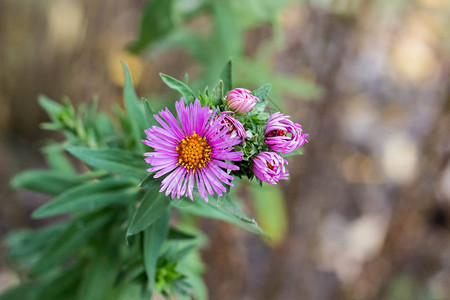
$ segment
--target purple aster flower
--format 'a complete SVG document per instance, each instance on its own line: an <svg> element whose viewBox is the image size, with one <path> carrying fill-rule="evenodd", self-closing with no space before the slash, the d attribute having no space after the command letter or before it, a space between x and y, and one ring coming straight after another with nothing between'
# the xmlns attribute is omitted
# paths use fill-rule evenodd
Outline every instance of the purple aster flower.
<svg viewBox="0 0 450 300"><path fill-rule="evenodd" d="M256 102L260 102L260 99L252 95L250 90L245 89L241 88L237 88L230 91L226 97L228 108L238 113L243 114L248 112L254 108Z"/></svg>
<svg viewBox="0 0 450 300"><path fill-rule="evenodd" d="M253 164L252 169L257 178L262 181L272 184L276 184L280 180L284 180L288 179L289 175L286 169L285 163L287 166L288 162L278 154L273 152L260 152L253 160Z"/></svg>
<svg viewBox="0 0 450 300"><path fill-rule="evenodd" d="M167 108L154 116L161 126L153 126L145 131L148 140L141 140L146 145L153 148L154 152L143 153L146 157L145 161L152 166L146 171L155 172L154 179L166 175L161 184L160 192L165 191L167 197L170 193L172 199L188 196L193 200L193 190L195 185L203 199L208 200L207 192L213 196L215 192L221 197L226 190L224 184L232 186L231 181L235 179L228 174L226 170L239 170L238 166L224 161L241 161L243 153L239 151L233 151L235 145L240 143L240 137L228 135L229 128L223 126L224 115L215 116L216 112L207 107L201 107L200 102L197 98L194 103L185 106L182 99L175 104L179 122Z"/></svg>
<svg viewBox="0 0 450 300"><path fill-rule="evenodd" d="M294 123L290 120L290 116L285 116L279 112L275 112L268 120L265 129L266 142L269 146L271 150L283 153L289 153L301 147L304 143L309 142L305 139L310 135L302 133L302 128L300 124Z"/></svg>
<svg viewBox="0 0 450 300"><path fill-rule="evenodd" d="M230 113L234 113L229 111L225 111L220 114L224 116L222 121L222 125L228 127L228 134L229 134L233 137L237 136L242 139L243 144L248 135L243 125L235 118L227 114Z"/></svg>

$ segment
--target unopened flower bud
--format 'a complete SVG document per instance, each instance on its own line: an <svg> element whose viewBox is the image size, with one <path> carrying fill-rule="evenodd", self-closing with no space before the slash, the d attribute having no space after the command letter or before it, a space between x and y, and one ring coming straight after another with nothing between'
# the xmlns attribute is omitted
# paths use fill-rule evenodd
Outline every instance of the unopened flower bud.
<svg viewBox="0 0 450 300"><path fill-rule="evenodd" d="M278 111L271 116L267 122L265 129L266 142L271 150L283 153L289 153L301 147L304 143L308 142L306 139L309 135L302 132L302 128L300 124L294 123L289 119L291 117L283 115Z"/></svg>
<svg viewBox="0 0 450 300"><path fill-rule="evenodd" d="M259 180L272 184L276 184L280 180L284 180L288 179L289 175L287 170L285 166L289 163L278 154L273 152L260 152L253 160L253 164L252 169L255 175Z"/></svg>
<svg viewBox="0 0 450 300"><path fill-rule="evenodd" d="M260 102L259 98L253 96L249 90L241 88L232 89L228 94L226 99L227 101L228 108L236 112L236 113L243 114L248 112L253 109L256 104L256 102Z"/></svg>

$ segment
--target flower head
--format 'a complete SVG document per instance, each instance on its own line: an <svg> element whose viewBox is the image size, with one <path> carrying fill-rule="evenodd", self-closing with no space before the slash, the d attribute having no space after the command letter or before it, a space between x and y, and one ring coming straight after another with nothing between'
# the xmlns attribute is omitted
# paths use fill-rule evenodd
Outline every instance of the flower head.
<svg viewBox="0 0 450 300"><path fill-rule="evenodd" d="M227 114L233 112L223 112L219 115L223 115L222 125L227 127L228 129L228 135L229 133L232 137L237 136L242 139L242 143L244 142L248 135L243 125L235 118Z"/></svg>
<svg viewBox="0 0 450 300"><path fill-rule="evenodd" d="M280 180L284 180L288 179L289 175L286 169L285 164L287 165L289 163L278 154L273 152L260 152L253 160L253 164L252 169L257 178L262 181L272 184L276 184Z"/></svg>
<svg viewBox="0 0 450 300"><path fill-rule="evenodd" d="M224 161L242 161L242 152L233 150L235 145L240 143L240 138L229 134L229 128L223 126L224 115L215 116L216 112L212 111L209 107L201 107L200 102L197 98L194 103L185 106L182 99L175 104L179 122L168 109L162 110L154 116L161 126L153 126L145 131L148 140L141 140L146 145L153 148L154 152L143 153L146 157L145 161L153 167L146 170L155 173L154 178L168 175L162 180L160 192L165 191L167 197L170 193L172 199L176 197L189 196L193 201L193 190L195 185L201 197L208 201L207 192L211 195L217 193L220 197L226 190L224 184L233 185L230 181L235 179L226 170L239 170L238 166Z"/></svg>
<svg viewBox="0 0 450 300"><path fill-rule="evenodd" d="M256 102L260 102L260 99L252 95L250 90L245 89L241 88L237 88L230 91L226 97L228 108L238 113L243 114L248 112L253 109L256 104Z"/></svg>
<svg viewBox="0 0 450 300"><path fill-rule="evenodd" d="M289 116L285 116L279 112L275 112L268 120L265 129L266 142L269 146L271 150L283 153L289 153L301 147L304 143L308 142L306 139L309 135L302 132L301 124L293 123L289 118Z"/></svg>

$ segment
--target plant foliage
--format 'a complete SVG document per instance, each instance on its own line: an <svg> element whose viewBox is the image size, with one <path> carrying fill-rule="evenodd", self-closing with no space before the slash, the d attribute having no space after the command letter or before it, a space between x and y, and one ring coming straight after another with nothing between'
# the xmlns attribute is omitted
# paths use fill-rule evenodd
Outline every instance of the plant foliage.
<svg viewBox="0 0 450 300"><path fill-rule="evenodd" d="M23 276L21 284L0 296L0 300L13 299L59 299L148 299L151 294L160 294L166 297L176 296L180 299L206 299L205 286L201 279L202 265L198 258L198 250L202 243L201 235L186 233L170 223L171 212L177 209L178 213L212 218L228 222L254 233L263 234L255 220L246 216L231 197L213 198L206 204L197 192L193 201L187 198L172 200L159 192L161 179L154 179L147 173L140 141L144 136L144 129L155 122L149 102L138 100L127 65L123 64L125 77L124 94L125 111L116 110L116 121L96 111L96 101L75 110L67 99L60 104L42 96L39 101L48 114L51 122L43 124L44 128L61 132L66 136L63 142L52 146L60 152L59 163L48 170L31 170L18 174L11 182L13 187L51 195L51 199L32 213L33 219L64 215L63 221L35 230L24 230L13 233L5 240L9 250L8 257ZM198 98L211 102L224 101L224 96L231 87L231 61L226 66L216 87L212 93L198 93ZM194 101L195 93L185 83L162 74L163 81L170 87L180 92L187 102ZM83 172L74 172L75 168L67 153L83 163ZM264 101L270 88L267 84L255 91Z"/></svg>

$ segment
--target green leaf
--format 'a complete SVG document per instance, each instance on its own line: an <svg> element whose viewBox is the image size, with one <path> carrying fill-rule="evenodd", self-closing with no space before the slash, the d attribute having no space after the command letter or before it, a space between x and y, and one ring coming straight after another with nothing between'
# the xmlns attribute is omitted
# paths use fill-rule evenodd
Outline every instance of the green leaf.
<svg viewBox="0 0 450 300"><path fill-rule="evenodd" d="M42 218L67 213L71 213L88 210L95 210L106 206L131 203L136 200L140 193L136 186L136 181L128 178L111 178L96 182L88 182L82 185L66 191L33 212L33 218Z"/></svg>
<svg viewBox="0 0 450 300"><path fill-rule="evenodd" d="M207 300L208 298L208 291L205 283L201 276L199 274L187 273L186 274L188 283L192 286L197 299L200 300Z"/></svg>
<svg viewBox="0 0 450 300"><path fill-rule="evenodd" d="M55 239L58 234L68 225L65 223L59 223L57 224L50 225L38 230L25 230L15 231L8 235L5 239L6 244L9 249L8 253L8 257L13 260L23 262L36 255L50 243Z"/></svg>
<svg viewBox="0 0 450 300"><path fill-rule="evenodd" d="M252 114L253 121L257 124L264 125L266 124L267 120L267 119L271 116L266 113L264 113L264 111L266 108L268 104L268 101L264 101L264 102L257 103L250 113Z"/></svg>
<svg viewBox="0 0 450 300"><path fill-rule="evenodd" d="M281 154L282 157L289 157L295 155L303 155L304 151L304 148L302 147L299 148L289 153L285 154Z"/></svg>
<svg viewBox="0 0 450 300"><path fill-rule="evenodd" d="M269 83L262 86L258 89L254 91L253 92L252 94L256 97L260 99L261 102L265 102L265 101L267 98L271 88L271 83L270 85Z"/></svg>
<svg viewBox="0 0 450 300"><path fill-rule="evenodd" d="M167 35L172 30L174 26L172 18L172 0L155 0L149 2L145 9L141 22L139 36L137 40L127 47L133 53L139 53L156 40Z"/></svg>
<svg viewBox="0 0 450 300"><path fill-rule="evenodd" d="M53 121L57 121L58 120L60 115L64 109L64 107L60 104L41 94L38 98L39 103L42 108L46 111L48 115Z"/></svg>
<svg viewBox="0 0 450 300"><path fill-rule="evenodd" d="M127 119L126 112L119 106L115 105L114 107L113 105L113 111L116 118L119 121L121 128L126 136L126 137L130 137L132 135L132 131L131 127L130 120Z"/></svg>
<svg viewBox="0 0 450 300"><path fill-rule="evenodd" d="M255 214L259 222L262 229L266 232L270 239L267 239L267 243L273 246L280 245L284 240L287 233L288 221L288 217L285 205L285 200L278 186L268 185L263 185L262 188L255 183L251 185L250 193L254 209L255 209Z"/></svg>
<svg viewBox="0 0 450 300"><path fill-rule="evenodd" d="M127 66L124 62L121 62L122 66L124 70L124 76L125 78L123 95L128 118L130 120L134 139L136 142L136 150L143 152L144 150L144 145L140 141L144 136L144 131L146 123L146 120L142 105L137 96L132 83L131 75Z"/></svg>
<svg viewBox="0 0 450 300"><path fill-rule="evenodd" d="M161 217L144 231L143 255L146 273L148 278L151 290L155 288L155 278L156 272L157 262L159 255L160 250L167 236L169 227L170 215L170 209L166 209L166 210Z"/></svg>
<svg viewBox="0 0 450 300"><path fill-rule="evenodd" d="M95 120L97 116L98 103L98 99L97 97L93 97L87 105L84 113L82 113L83 118L85 123L87 127L91 127L95 124ZM79 107L79 111L80 113L80 109Z"/></svg>
<svg viewBox="0 0 450 300"><path fill-rule="evenodd" d="M156 186L148 189L141 202L134 214L131 221L127 231L127 236L133 235L143 230L152 224L161 217L170 203L170 199L163 194L159 192L160 184Z"/></svg>
<svg viewBox="0 0 450 300"><path fill-rule="evenodd" d="M42 152L44 153L46 161L50 168L51 169L56 171L60 171L72 174L76 173L75 169L64 151L65 149L61 145L53 144L49 144L42 148Z"/></svg>
<svg viewBox="0 0 450 300"><path fill-rule="evenodd" d="M184 197L178 200L172 201L173 206L181 210L181 211L200 216L218 219L234 224L248 231L259 234L263 234L263 232L254 219L247 217L234 203L229 197L228 194L222 197L214 198L210 197L209 203L206 203L198 194L198 192L194 192L194 203L188 198Z"/></svg>
<svg viewBox="0 0 450 300"><path fill-rule="evenodd" d="M183 260L178 263L177 267L183 275L184 273L187 277L187 282L192 286L194 295L195 295L196 299L201 300L208 300L207 293L207 289L201 275L205 268L198 251L193 251Z"/></svg>
<svg viewBox="0 0 450 300"><path fill-rule="evenodd" d="M231 58L230 58L224 67L220 74L219 79L223 81L223 86L224 92L225 94L229 92L232 88L232 62Z"/></svg>
<svg viewBox="0 0 450 300"><path fill-rule="evenodd" d="M71 266L62 272L57 274L56 276L51 276L51 278L45 282L43 286L40 290L35 300L42 300L73 299L74 293L76 292L83 267L81 264L76 264L73 266Z"/></svg>
<svg viewBox="0 0 450 300"><path fill-rule="evenodd" d="M49 244L42 254L40 258L30 271L30 276L35 276L46 272L53 267L65 261L74 253L90 240L92 236L100 231L111 219L112 215L97 215L90 214L78 219L74 220L55 240L54 242Z"/></svg>
<svg viewBox="0 0 450 300"><path fill-rule="evenodd" d="M145 189L149 189L153 188L154 189L160 187L161 183L161 180L153 178L155 172L151 172L153 173L148 173L142 181L140 182L139 187L140 188Z"/></svg>
<svg viewBox="0 0 450 300"><path fill-rule="evenodd" d="M43 193L52 195L56 195L68 189L81 184L85 181L75 174L71 174L66 172L50 170L29 170L31 171L26 171L19 174L14 177L11 182L12 187L17 188L22 188Z"/></svg>
<svg viewBox="0 0 450 300"><path fill-rule="evenodd" d="M82 280L78 289L77 299L82 300L88 299L91 300L99 300L106 299L105 296L112 288L121 266L120 262L118 262L118 253L116 246L118 241L117 237L107 240L107 236L102 236L98 242L97 247L97 255L90 261L90 265L86 266L84 271Z"/></svg>
<svg viewBox="0 0 450 300"><path fill-rule="evenodd" d="M197 238L197 237L188 233L182 231L174 227L170 227L168 232L167 239L167 240L180 241L187 241L192 240Z"/></svg>
<svg viewBox="0 0 450 300"><path fill-rule="evenodd" d="M118 136L116 131L110 119L107 115L103 114L98 114L96 119L95 120L95 125L96 131L99 137L103 142L103 144L112 145L117 146L118 142Z"/></svg>
<svg viewBox="0 0 450 300"><path fill-rule="evenodd" d="M193 91L184 83L174 78L169 76L162 73L160 73L160 75L163 81L166 85L172 89L177 90L182 96L184 100L184 103L187 104L194 101L195 99L195 95Z"/></svg>
<svg viewBox="0 0 450 300"><path fill-rule="evenodd" d="M149 128L152 126L159 126L159 124L156 120L153 115L155 114L151 108L149 103L147 99L143 99L145 115L147 120L146 126L147 124L147 128Z"/></svg>
<svg viewBox="0 0 450 300"><path fill-rule="evenodd" d="M196 242L194 243L189 243L186 245L178 249L177 253L176 254L176 260L181 260L187 256L187 255L191 253L191 251L195 249L197 247L197 243Z"/></svg>
<svg viewBox="0 0 450 300"><path fill-rule="evenodd" d="M218 84L216 86L213 91L212 99L212 103L213 105L217 105L221 104L222 100L224 97L224 85L222 80L219 80Z"/></svg>
<svg viewBox="0 0 450 300"><path fill-rule="evenodd" d="M84 162L92 167L106 170L112 173L130 177L138 179L142 179L147 174L146 170L147 166L142 155L127 151L115 149L92 149L84 147L69 147L67 150L72 154Z"/></svg>

